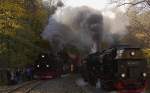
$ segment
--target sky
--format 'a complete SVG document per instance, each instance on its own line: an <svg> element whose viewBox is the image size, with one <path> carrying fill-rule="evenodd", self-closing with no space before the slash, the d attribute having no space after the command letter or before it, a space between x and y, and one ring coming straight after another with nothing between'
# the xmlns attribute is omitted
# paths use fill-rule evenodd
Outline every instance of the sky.
<svg viewBox="0 0 150 93"><path fill-rule="evenodd" d="M93 8L96 9L103 10L101 9L105 8L106 5L108 5L109 0L62 0L65 1L65 5L68 6L76 7L79 6L88 6ZM49 1L47 0L42 0L45 1Z"/></svg>
<svg viewBox="0 0 150 93"><path fill-rule="evenodd" d="M87 6L93 8L97 10L101 10L104 12L101 12L105 15L107 15L111 18L115 18L115 14L111 11L110 12L110 8L112 8L112 4L109 4L111 0L63 0L65 4L65 6L77 7L80 6ZM120 11L125 12L125 8L123 7L119 8L119 10L122 10ZM44 0L42 1L46 1L48 0Z"/></svg>
<svg viewBox="0 0 150 93"><path fill-rule="evenodd" d="M112 0L65 0L67 1L63 0L65 1L65 5L67 6L71 6L76 7L86 5L84 6L88 6L98 10L101 10L104 15L107 15L111 18L115 18L115 13L114 13L111 11L110 11L113 6L114 9L114 5L110 4L110 1ZM121 7L118 8L118 9L123 12L127 11L125 10L127 9L123 6Z"/></svg>
<svg viewBox="0 0 150 93"><path fill-rule="evenodd" d="M104 7L108 5L108 0L66 0L65 3L66 6L73 6L74 7L81 6L85 5L96 9L103 10L101 9L106 8Z"/></svg>

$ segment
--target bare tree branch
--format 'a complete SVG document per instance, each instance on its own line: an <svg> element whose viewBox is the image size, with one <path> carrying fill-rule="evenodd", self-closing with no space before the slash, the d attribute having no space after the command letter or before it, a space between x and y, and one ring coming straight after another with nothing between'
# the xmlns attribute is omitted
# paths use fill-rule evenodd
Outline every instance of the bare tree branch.
<svg viewBox="0 0 150 93"><path fill-rule="evenodd" d="M119 7L125 5L132 5L133 6L146 2L146 0L144 0L134 3L131 2L127 3L123 3L120 5L117 6ZM148 0L148 1L149 1L150 0Z"/></svg>
<svg viewBox="0 0 150 93"><path fill-rule="evenodd" d="M150 0L146 0L147 3L150 7Z"/></svg>

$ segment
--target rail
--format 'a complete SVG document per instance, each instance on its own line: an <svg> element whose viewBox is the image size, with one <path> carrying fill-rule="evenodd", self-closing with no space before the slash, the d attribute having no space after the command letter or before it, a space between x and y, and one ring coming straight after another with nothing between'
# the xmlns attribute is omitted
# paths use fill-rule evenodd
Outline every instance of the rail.
<svg viewBox="0 0 150 93"><path fill-rule="evenodd" d="M41 81L32 81L25 83L19 86L9 90L6 92L3 93L21 93L19 92L24 93L28 93L38 86L43 82Z"/></svg>

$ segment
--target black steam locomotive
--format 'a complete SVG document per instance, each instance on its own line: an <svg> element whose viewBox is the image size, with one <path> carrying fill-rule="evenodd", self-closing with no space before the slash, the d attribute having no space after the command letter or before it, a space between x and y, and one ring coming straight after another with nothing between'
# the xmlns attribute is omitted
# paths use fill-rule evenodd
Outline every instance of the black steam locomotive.
<svg viewBox="0 0 150 93"><path fill-rule="evenodd" d="M39 56L38 56L36 61L33 66L33 70L34 78L37 79L51 79L59 77L70 72L71 68L71 63L67 54L63 51L60 52L55 54L53 53L40 53Z"/></svg>
<svg viewBox="0 0 150 93"><path fill-rule="evenodd" d="M86 70L82 70L84 71L82 75L83 75L84 79L90 83L91 84L95 85L98 78L99 80L100 78L101 86L104 90L129 90L134 92L132 93L137 93L138 91L142 91L145 87L146 86L147 70L147 62L145 57L141 48L137 48L124 46L116 46L106 50L101 53L97 52L98 53L91 54L88 56L86 60L84 60L84 64L83 65Z"/></svg>
<svg viewBox="0 0 150 93"><path fill-rule="evenodd" d="M53 54L47 53L42 53L40 54L39 54L38 58L34 65L33 66L33 70L34 78L37 79L52 79L60 76L60 72L61 73L59 68L60 68L58 64L59 64L57 60L56 62L56 58Z"/></svg>

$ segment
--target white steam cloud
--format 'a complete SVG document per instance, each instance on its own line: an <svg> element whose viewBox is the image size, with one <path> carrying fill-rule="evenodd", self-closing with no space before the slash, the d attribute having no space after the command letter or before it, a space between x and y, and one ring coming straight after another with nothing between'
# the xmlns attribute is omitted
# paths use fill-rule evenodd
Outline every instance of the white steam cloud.
<svg viewBox="0 0 150 93"><path fill-rule="evenodd" d="M128 24L127 17L122 14L120 13L122 12L111 11L114 13L114 17L111 17L107 16L105 12L103 12L103 17L100 11L84 6L75 8L69 7L67 7L59 9L56 12L53 16L49 18L49 22L42 34L42 37L47 40L54 45L55 49L58 50L59 50L66 46L70 45L75 47L81 50L88 51L90 51L93 45L98 42L99 44L100 45L102 41L111 42L112 44L113 40L113 34L124 35L126 32L126 27Z"/></svg>

